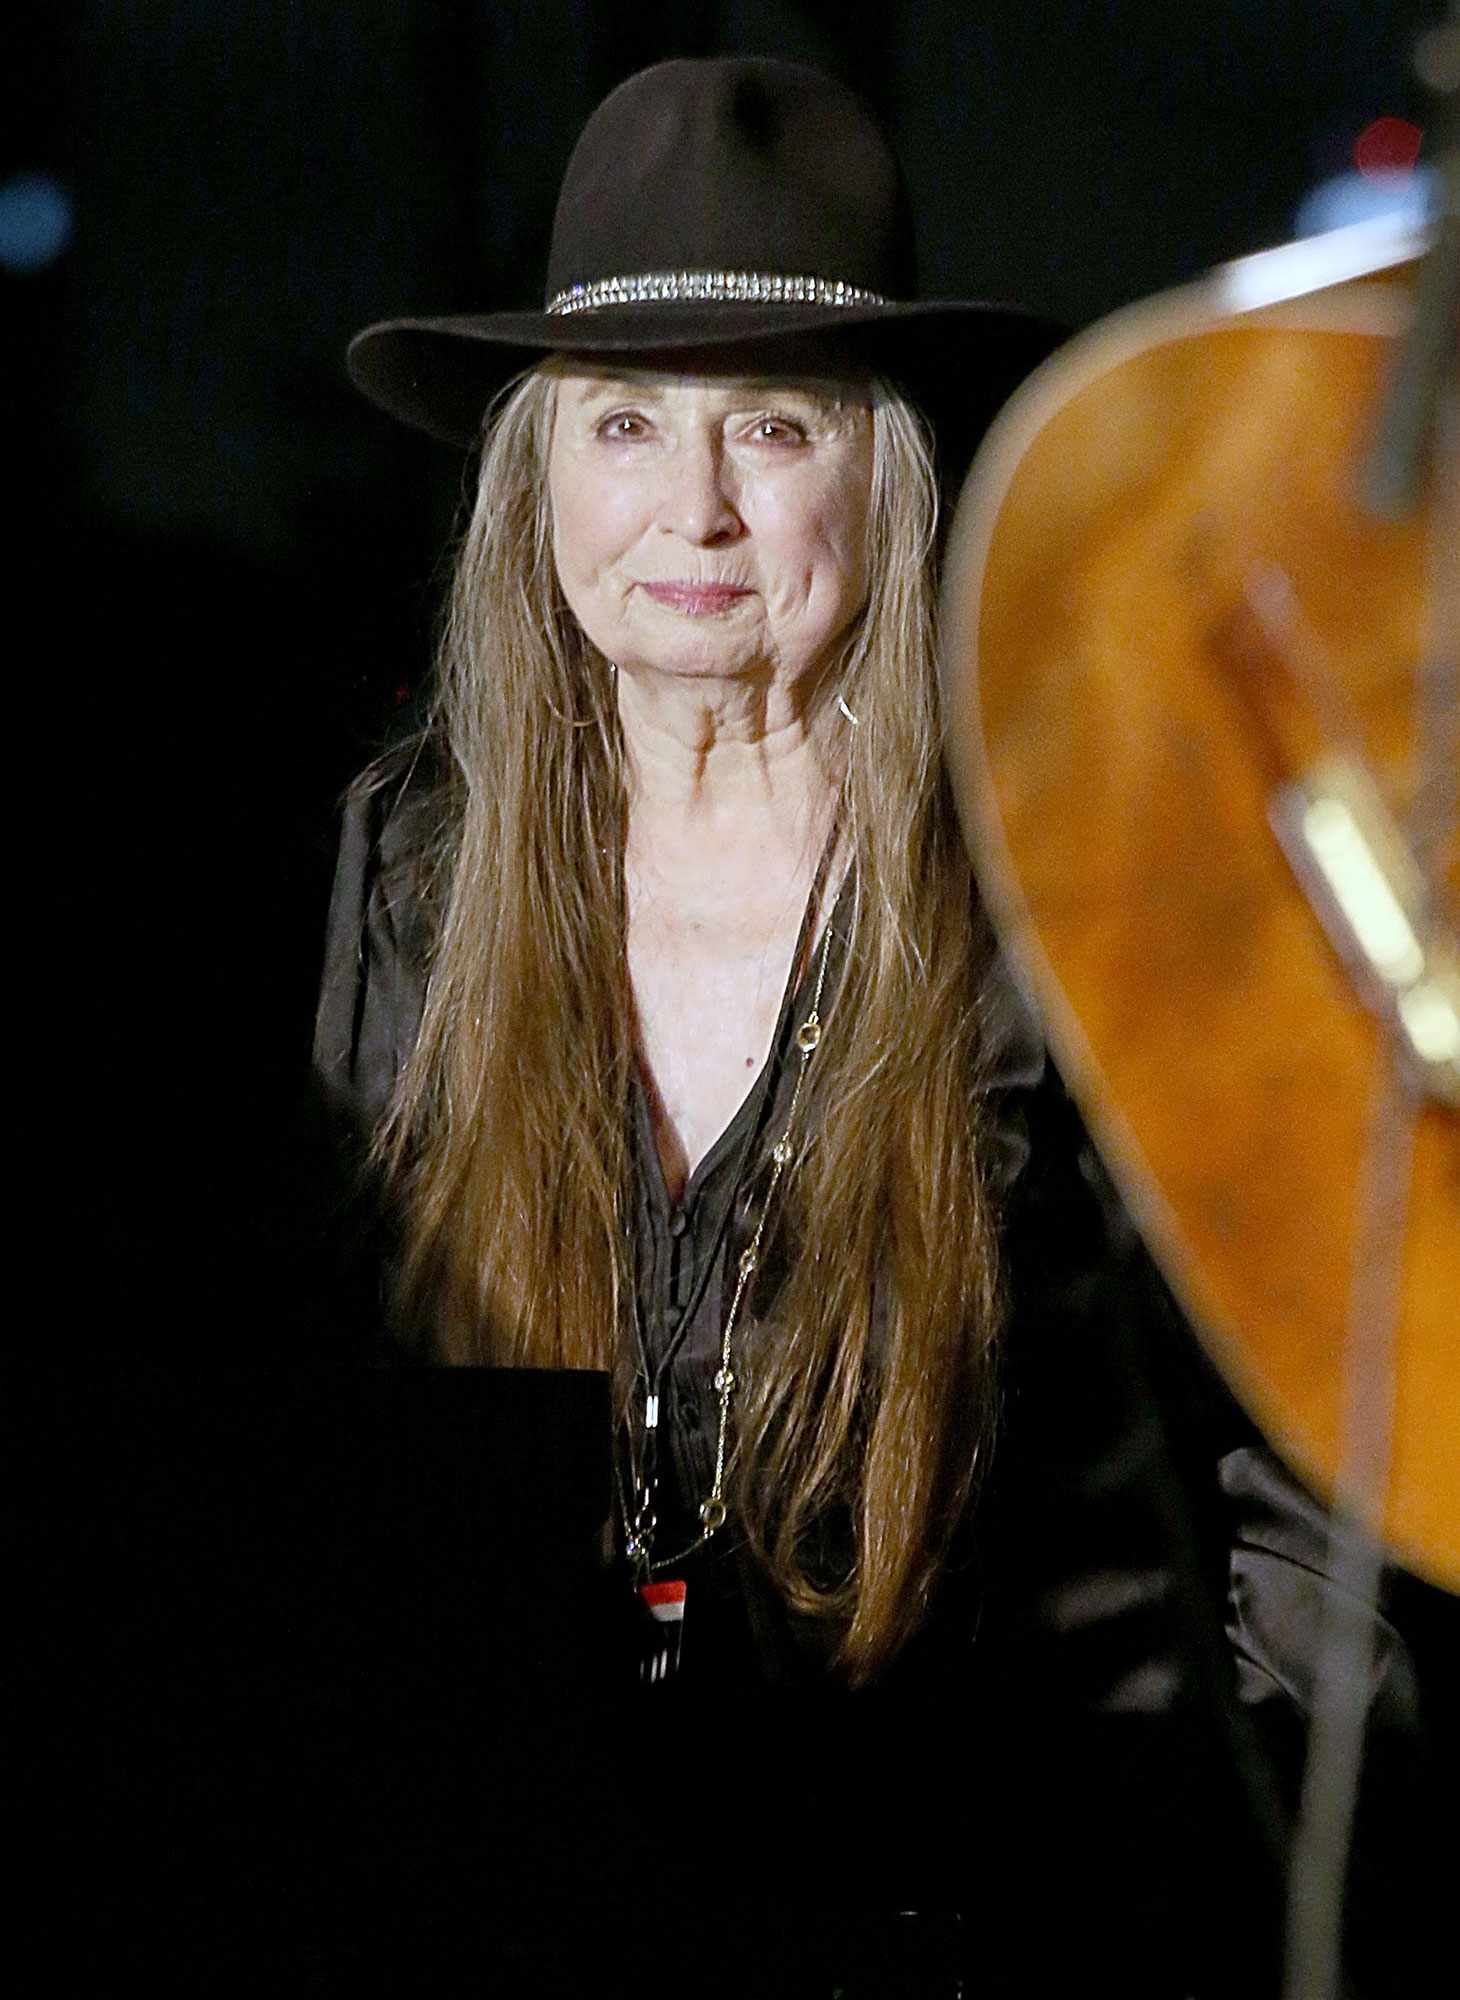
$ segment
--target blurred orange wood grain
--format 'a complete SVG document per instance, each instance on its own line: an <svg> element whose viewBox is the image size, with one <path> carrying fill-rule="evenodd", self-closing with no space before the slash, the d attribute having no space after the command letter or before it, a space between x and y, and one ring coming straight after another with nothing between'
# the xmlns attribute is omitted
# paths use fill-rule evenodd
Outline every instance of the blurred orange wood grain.
<svg viewBox="0 0 1460 2000"><path fill-rule="evenodd" d="M1200 286L1127 311L1071 344L1014 398L975 464L954 525L945 602L945 691L954 782L984 892L1043 1014L1053 1050L1152 1249L1237 1393L1275 1446L1321 1491L1333 1488L1340 1436L1341 1372L1367 1122L1386 1048L1268 828L1271 753L1302 762L1335 719L1290 693L1286 675L1328 691L1401 820L1415 792L1415 667L1434 634L1436 570L1460 556L1434 529L1438 498L1397 526L1362 513L1355 488L1408 297L1402 268L1238 315ZM1460 1116L1432 1102L1419 1113L1396 1340L1396 1406L1384 1533L1403 1562L1460 1590ZM1460 859L1452 831L1439 891L1452 926L1460 913ZM1266 713L1255 718L1236 685L1244 671L1262 680Z"/></svg>

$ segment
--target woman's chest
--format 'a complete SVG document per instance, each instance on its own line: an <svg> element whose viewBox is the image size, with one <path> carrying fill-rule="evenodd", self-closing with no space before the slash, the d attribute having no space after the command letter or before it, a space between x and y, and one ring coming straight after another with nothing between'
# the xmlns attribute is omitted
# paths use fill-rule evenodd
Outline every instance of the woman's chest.
<svg viewBox="0 0 1460 2000"><path fill-rule="evenodd" d="M772 1046L800 933L800 911L794 909L787 920L752 923L677 922L659 910L629 921L628 953L638 1047L660 1160L671 1197L677 1200L689 1177L733 1119L760 1074Z"/></svg>

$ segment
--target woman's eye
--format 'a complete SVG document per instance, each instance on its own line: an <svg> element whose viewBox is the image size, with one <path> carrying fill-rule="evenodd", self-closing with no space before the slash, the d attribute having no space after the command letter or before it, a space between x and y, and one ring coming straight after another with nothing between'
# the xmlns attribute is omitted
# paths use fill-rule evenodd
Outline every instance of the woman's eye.
<svg viewBox="0 0 1460 2000"><path fill-rule="evenodd" d="M805 442L806 433L803 427L792 420L776 416L764 416L756 419L751 428L751 435L756 441L774 444L799 444Z"/></svg>
<svg viewBox="0 0 1460 2000"><path fill-rule="evenodd" d="M602 420L598 428L598 435L615 440L632 440L644 436L648 428L644 418L636 412L617 412Z"/></svg>

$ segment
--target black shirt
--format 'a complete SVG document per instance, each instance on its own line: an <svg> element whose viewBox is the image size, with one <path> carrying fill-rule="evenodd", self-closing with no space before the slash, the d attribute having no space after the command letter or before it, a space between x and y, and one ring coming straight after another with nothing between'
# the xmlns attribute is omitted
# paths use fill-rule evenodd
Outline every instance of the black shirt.
<svg viewBox="0 0 1460 2000"><path fill-rule="evenodd" d="M634 1188L638 1418L649 1395L658 1398L658 1557L697 1539L697 1507L712 1490L720 1405L715 1382L739 1262L767 1208L771 1149L787 1129L802 1061L796 1037L813 1004L824 942L826 964L820 1011L826 1017L835 1009L847 940L845 915L855 891L848 881L830 920L830 935L794 955L767 1058L730 1123L695 1168L677 1202L671 1198L664 1178L645 1081L636 1072L631 1089L630 1122ZM981 1014L980 1086L998 1102L990 1127L990 1175L1001 1192L1013 1184L1027 1151L1018 1096L1038 1082L1044 1066L1041 1044L998 959L989 951ZM742 1304L735 1355L746 1347L752 1303L764 1312L780 1278L776 1212L768 1215L757 1282ZM783 1178L775 1207L784 1209L788 1185ZM799 1133L792 1132L792 1177Z"/></svg>
<svg viewBox="0 0 1460 2000"><path fill-rule="evenodd" d="M693 1562L682 1703L707 1688L709 1706L653 1726L698 1735L712 1714L714 1754L692 1774L725 1838L753 1842L756 1871L775 1877L792 1839L806 1872L806 1819L854 1831L854 1850L819 1847L827 1891L934 1882L952 1897L970 1867L1005 1885L1052 1867L1084 1882L1079 1905L1092 1934L1146 1924L1154 1963L1167 1963L1188 1923L1219 1978L1237 1976L1215 1948L1226 1897L1243 1901L1242 1934L1273 1948L1283 1824L1294 1802L1306 1665L1324 1585L1324 1517L1265 1448L1212 1375L1113 1196L1004 969L992 961L985 999L983 1085L993 1096L991 1177L1001 1191L1012 1316L1004 1340L1004 1414L993 1476L927 1626L874 1691L850 1700L828 1678L825 1640L788 1616L728 1526ZM782 1129L793 1083L800 994L787 993L766 1066L675 1204L668 1198L642 1085L632 1093L636 1282L645 1390L661 1395L660 1548L694 1537L696 1507L710 1489L718 1406L713 1386L731 1266L753 1226L767 1148ZM415 894L416 860L430 832L431 795L389 784L352 795L345 814L318 1022L315 1064L325 1095L359 1132L378 1121L416 1034L424 990L425 920ZM1416 1770L1423 1756L1412 1660L1398 1631L1382 1622L1373 1713L1393 1765ZM764 1788L783 1785L787 1760L797 1769L789 1815L765 1817ZM963 1814L952 1848L927 1813L932 1797ZM826 1007L834 1006L840 941L833 936Z"/></svg>

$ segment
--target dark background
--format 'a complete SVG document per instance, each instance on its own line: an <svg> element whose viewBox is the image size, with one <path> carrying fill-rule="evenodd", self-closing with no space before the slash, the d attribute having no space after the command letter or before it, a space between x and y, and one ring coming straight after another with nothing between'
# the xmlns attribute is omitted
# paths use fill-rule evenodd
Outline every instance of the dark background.
<svg viewBox="0 0 1460 2000"><path fill-rule="evenodd" d="M19 1155L37 1219L11 1231L16 1269L37 1279L18 1338L43 1358L173 1359L311 1359L362 1350L368 1310L335 1285L326 1219L336 1192L308 1095L308 1046L340 791L421 686L465 470L457 455L391 425L348 388L342 350L356 327L386 314L528 304L538 298L557 181L583 118L625 74L666 55L745 51L812 59L856 83L889 124L913 185L927 294L1009 297L1079 325L1230 257L1287 239L1308 191L1351 168L1357 138L1380 117L1423 118L1407 52L1442 8L1414 0L917 0L866 17L842 2L607 5L586 0L101 0L73 7L33 0L7 10L0 48L0 203L28 175L58 212L53 255L29 257L0 229L12 521L8 627L17 940L10 1074L34 1109ZM250 1470L204 1434L157 1510L213 1553L191 1481L213 1479L234 1514ZM154 1613L121 1603L128 1570L91 1582L63 1567L53 1588L88 1648L96 1599L128 1644ZM33 1491L69 1479L90 1435L68 1387L36 1430ZM130 1438L103 1371L93 1395L95 1435ZM136 1645L147 1674L185 1621L176 1611ZM153 1488L132 1469L116 1475L126 1528ZM106 1488L105 1465L77 1487L77 1519ZM75 1794L91 1811L92 1764L79 1758ZM262 1458L257 1505L283 1506ZM1455 1608L1416 1604L1420 1633Z"/></svg>
<svg viewBox="0 0 1460 2000"><path fill-rule="evenodd" d="M891 127L915 191L926 292L1016 298L1078 325L1228 257L1286 239L1305 192L1351 166L1355 139L1376 117L1423 115L1407 52L1441 7L1404 0L922 0L865 14L833 0L612 6L585 0L251 0L95 0L10 9L0 176L44 175L70 206L69 236L50 259L3 270L12 456L23 519L10 596L13 757L26 806L18 873L40 910L21 935L19 1081L42 1096L26 1167L47 1221L25 1253L46 1259L64 1330L37 1329L42 1344L293 1353L353 1337L307 1277L321 1163L298 1123L339 792L428 671L432 624L464 470L452 453L398 429L353 395L340 358L352 330L387 313L531 303L538 295L558 176L586 112L626 73L665 55L754 50L822 62L860 87Z"/></svg>

